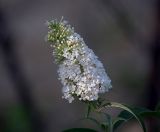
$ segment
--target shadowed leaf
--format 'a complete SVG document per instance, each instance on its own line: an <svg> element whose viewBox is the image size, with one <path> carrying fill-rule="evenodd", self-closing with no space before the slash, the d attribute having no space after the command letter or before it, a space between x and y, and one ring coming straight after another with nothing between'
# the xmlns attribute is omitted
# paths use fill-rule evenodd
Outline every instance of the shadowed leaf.
<svg viewBox="0 0 160 132"><path fill-rule="evenodd" d="M72 129L68 129L61 132L98 132L98 131L88 128L70 128Z"/></svg>

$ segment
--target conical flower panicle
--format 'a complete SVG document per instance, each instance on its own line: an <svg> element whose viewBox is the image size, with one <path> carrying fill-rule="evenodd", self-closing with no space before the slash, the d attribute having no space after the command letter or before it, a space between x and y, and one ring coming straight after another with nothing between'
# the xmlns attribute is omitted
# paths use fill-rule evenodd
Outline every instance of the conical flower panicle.
<svg viewBox="0 0 160 132"><path fill-rule="evenodd" d="M47 37L47 40L53 44L50 45L54 47L53 55L54 54L56 62L59 64L58 75L59 73L59 78L63 86L62 90L63 94L63 98L67 99L70 103L74 100L75 96L79 98L79 100L86 101L94 101L98 99L99 97L99 93L104 93L111 89L111 81L107 75L104 68L102 63L98 60L98 58L91 49L89 49L87 45L84 43L83 38L81 38L79 34L75 33L73 28L65 21L63 20L59 21L55 20L51 20L53 21L48 22L48 26L49 30Z"/></svg>

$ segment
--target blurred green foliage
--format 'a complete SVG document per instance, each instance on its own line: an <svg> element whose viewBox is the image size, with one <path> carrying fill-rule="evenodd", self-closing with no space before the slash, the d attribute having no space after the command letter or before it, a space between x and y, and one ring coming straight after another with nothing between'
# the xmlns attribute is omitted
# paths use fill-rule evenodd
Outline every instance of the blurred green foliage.
<svg viewBox="0 0 160 132"><path fill-rule="evenodd" d="M5 128L5 132L31 132L31 126L29 116L27 114L26 110L23 106L19 105L15 105L17 106L13 106L6 110L4 115L5 119L5 123L6 127Z"/></svg>

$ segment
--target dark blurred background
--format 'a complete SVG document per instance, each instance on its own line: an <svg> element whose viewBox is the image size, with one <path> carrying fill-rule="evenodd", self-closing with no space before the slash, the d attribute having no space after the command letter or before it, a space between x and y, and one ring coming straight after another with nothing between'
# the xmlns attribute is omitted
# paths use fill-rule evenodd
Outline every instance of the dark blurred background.
<svg viewBox="0 0 160 132"><path fill-rule="evenodd" d="M45 25L46 20L64 17L71 25L75 27L75 31L83 37L86 43L96 54L103 63L112 81L113 88L110 92L106 94L106 98L113 101L139 106L147 107L154 110L160 99L160 11L160 4L159 0L82 0L0 0L0 132L59 132L66 128L75 127L92 127L93 123L85 122L78 123L77 119L83 117L86 109L84 104L77 102L70 104L61 98L61 85L57 78L57 68L54 63L54 59L52 55L52 50L44 40L44 38L47 33L47 28ZM118 132L142 132L136 121L132 121L119 129ZM147 119L148 128L149 132L160 132L159 128L158 121L154 119ZM116 115L118 111L113 111L112 114Z"/></svg>

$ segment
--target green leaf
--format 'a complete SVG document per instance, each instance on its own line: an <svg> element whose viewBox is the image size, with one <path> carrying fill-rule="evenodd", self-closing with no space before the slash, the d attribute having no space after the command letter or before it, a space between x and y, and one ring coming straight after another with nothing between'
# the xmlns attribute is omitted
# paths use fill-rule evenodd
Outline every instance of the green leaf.
<svg viewBox="0 0 160 132"><path fill-rule="evenodd" d="M120 108L130 113L130 114L127 115L125 114L126 117L124 117L124 120L130 119L132 116L131 115L133 115L133 117L135 117L139 123L142 128L144 132L146 132L146 128L144 122L143 121L136 112L135 112L129 107L125 105L119 103L113 102L109 102L111 103L106 103L105 107L113 107ZM120 121L121 120L117 121L120 122Z"/></svg>
<svg viewBox="0 0 160 132"><path fill-rule="evenodd" d="M152 111L148 109L140 107L135 107L130 109L135 112L133 113L135 113L141 117L145 118L148 117L155 117L160 119L160 112L156 111ZM134 118L134 116L130 113L127 111L125 110L123 111L119 114L117 119L115 120L113 124L114 124L114 130L118 128L119 126L128 121Z"/></svg>
<svg viewBox="0 0 160 132"><path fill-rule="evenodd" d="M155 117L160 119L160 112L158 111L152 111L150 112L144 112L140 114L140 116L145 117Z"/></svg>
<svg viewBox="0 0 160 132"><path fill-rule="evenodd" d="M114 130L119 127L122 123L127 122L127 119L119 117L117 117L113 122L113 130Z"/></svg>
<svg viewBox="0 0 160 132"><path fill-rule="evenodd" d="M144 108L138 107L136 107L132 109L136 112L136 113L142 117L146 118L147 117L152 117L159 118L160 120L160 111L154 111Z"/></svg>
<svg viewBox="0 0 160 132"><path fill-rule="evenodd" d="M70 128L72 129L68 129L61 132L98 132L98 131L88 128Z"/></svg>

